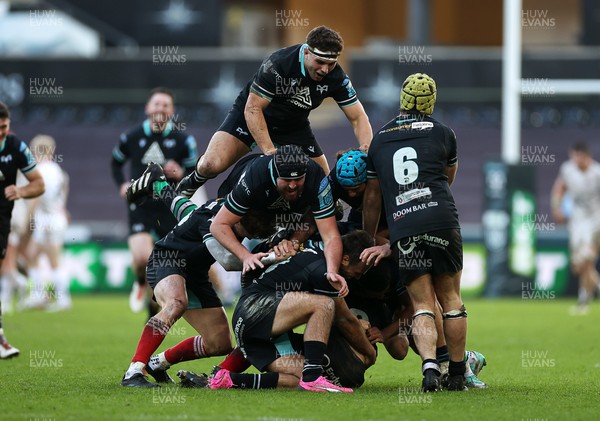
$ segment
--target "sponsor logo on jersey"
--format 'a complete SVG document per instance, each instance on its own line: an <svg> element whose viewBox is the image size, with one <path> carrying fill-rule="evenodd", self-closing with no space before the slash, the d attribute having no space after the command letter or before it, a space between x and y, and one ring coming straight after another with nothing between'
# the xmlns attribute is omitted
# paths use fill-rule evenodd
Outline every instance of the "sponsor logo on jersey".
<svg viewBox="0 0 600 421"><path fill-rule="evenodd" d="M303 87L290 98L287 101L301 108L306 109L312 109L312 101L310 95L310 90L308 86Z"/></svg>
<svg viewBox="0 0 600 421"><path fill-rule="evenodd" d="M427 130L433 128L433 123L431 122L422 121L420 122L416 122L412 123L411 128L411 129L418 130Z"/></svg>
<svg viewBox="0 0 600 421"><path fill-rule="evenodd" d="M431 192L429 187L424 187L426 188L421 188L415 189L402 193L396 197L396 205L400 206L415 199L425 197L431 197Z"/></svg>
<svg viewBox="0 0 600 421"><path fill-rule="evenodd" d="M156 141L151 144L149 148L143 156L141 160L142 163L145 164L152 162L156 163L162 166L166 161L165 157L158 143Z"/></svg>
<svg viewBox="0 0 600 421"><path fill-rule="evenodd" d="M166 139L163 141L163 145L164 147L169 149L175 147L176 145L176 140L174 139Z"/></svg>
<svg viewBox="0 0 600 421"><path fill-rule="evenodd" d="M145 147L145 146L147 142L145 138L143 138L139 140L139 147L141 148Z"/></svg>
<svg viewBox="0 0 600 421"><path fill-rule="evenodd" d="M0 162L5 163L11 162L12 160L12 156L13 155L9 154L0 157Z"/></svg>
<svg viewBox="0 0 600 421"><path fill-rule="evenodd" d="M314 153L315 149L314 146L308 146L307 148L309 151Z"/></svg>
<svg viewBox="0 0 600 421"><path fill-rule="evenodd" d="M323 92L327 92L328 90L328 85L317 85L316 90L321 94L323 94Z"/></svg>

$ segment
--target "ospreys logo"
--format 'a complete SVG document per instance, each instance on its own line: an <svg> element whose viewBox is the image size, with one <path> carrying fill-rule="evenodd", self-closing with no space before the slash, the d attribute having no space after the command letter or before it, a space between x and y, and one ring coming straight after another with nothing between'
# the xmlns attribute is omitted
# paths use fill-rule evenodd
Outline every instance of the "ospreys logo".
<svg viewBox="0 0 600 421"><path fill-rule="evenodd" d="M305 86L298 90L292 97L288 99L288 103L289 102L301 108L306 109L312 109L312 101L310 95L310 90L308 86Z"/></svg>
<svg viewBox="0 0 600 421"><path fill-rule="evenodd" d="M268 209L279 209L286 210L286 211L290 209L290 203L280 196L279 196L275 202L268 206Z"/></svg>

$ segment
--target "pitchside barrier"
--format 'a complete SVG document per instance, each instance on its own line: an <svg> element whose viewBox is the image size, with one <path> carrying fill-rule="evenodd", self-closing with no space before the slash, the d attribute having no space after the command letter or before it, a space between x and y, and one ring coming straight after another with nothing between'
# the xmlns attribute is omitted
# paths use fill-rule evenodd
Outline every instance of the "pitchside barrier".
<svg viewBox="0 0 600 421"><path fill-rule="evenodd" d="M66 244L63 259L64 267L71 281L71 292L84 294L89 293L125 293L130 291L134 277L130 266L131 256L125 243L106 243L89 242ZM538 241L537 253L535 257L536 276L534 281L523 283L516 294L526 298L538 298L549 296L571 295L575 290L571 287L576 284L570 277L568 266L567 236L562 237ZM462 292L465 297L482 296L486 288L486 252L481 238L469 237L468 233L465 237L464 254L464 267L462 281ZM41 263L42 275L50 281L50 273L47 261L43 260Z"/></svg>

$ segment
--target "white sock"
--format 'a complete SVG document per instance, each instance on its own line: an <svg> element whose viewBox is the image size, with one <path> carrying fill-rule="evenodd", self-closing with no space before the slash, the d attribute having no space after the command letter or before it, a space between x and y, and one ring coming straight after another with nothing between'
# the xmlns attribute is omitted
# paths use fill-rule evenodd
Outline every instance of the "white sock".
<svg viewBox="0 0 600 421"><path fill-rule="evenodd" d="M13 295L14 289L12 280L11 280L9 275L4 275L0 281L1 292L0 297L0 301L2 304L2 308L5 313L12 313Z"/></svg>
<svg viewBox="0 0 600 421"><path fill-rule="evenodd" d="M148 362L149 367L153 370L167 370L171 365L167 360L164 354L166 353L162 352L160 353L155 355L151 357L149 363Z"/></svg>
<svg viewBox="0 0 600 421"><path fill-rule="evenodd" d="M68 276L63 269L60 267L52 271L52 280L55 286L56 299L57 305L70 305L71 303L70 290L69 292L70 282Z"/></svg>
<svg viewBox="0 0 600 421"><path fill-rule="evenodd" d="M143 374L143 370L145 366L145 364L141 362L132 362L129 367L126 373L125 374L125 379L128 379L133 376L133 375L138 373Z"/></svg>
<svg viewBox="0 0 600 421"><path fill-rule="evenodd" d="M32 283L30 295L31 299L36 302L44 302L48 301L48 295L46 291L45 284L44 280L41 277L41 271L37 268L31 268L29 272L30 274Z"/></svg>

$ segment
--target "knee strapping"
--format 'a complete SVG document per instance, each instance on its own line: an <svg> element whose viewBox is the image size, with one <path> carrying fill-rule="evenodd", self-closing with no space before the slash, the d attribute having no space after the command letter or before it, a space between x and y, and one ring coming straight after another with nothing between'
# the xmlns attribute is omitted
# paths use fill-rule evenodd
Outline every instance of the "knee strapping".
<svg viewBox="0 0 600 421"><path fill-rule="evenodd" d="M443 318L444 320L448 319L452 319L467 318L467 313L466 309L464 305L462 305L461 308L455 310L451 310L445 313L443 313Z"/></svg>
<svg viewBox="0 0 600 421"><path fill-rule="evenodd" d="M435 314L432 312L428 310L420 309L415 312L412 317L413 321L418 317L421 316L425 316L429 317L433 320L435 320Z"/></svg>

